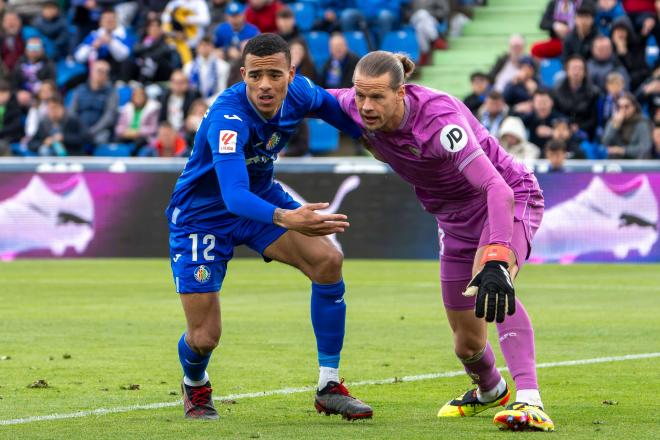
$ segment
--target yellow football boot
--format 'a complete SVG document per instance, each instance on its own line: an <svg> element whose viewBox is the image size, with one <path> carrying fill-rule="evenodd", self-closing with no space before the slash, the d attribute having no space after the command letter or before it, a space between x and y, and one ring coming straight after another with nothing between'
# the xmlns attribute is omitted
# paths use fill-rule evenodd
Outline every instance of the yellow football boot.
<svg viewBox="0 0 660 440"><path fill-rule="evenodd" d="M498 406L504 406L508 401L510 397L510 391L507 384L506 388L493 402L482 402L477 399L477 388L468 391L455 399L448 402L440 409L437 415L439 417L470 417L480 413L488 409Z"/></svg>
<svg viewBox="0 0 660 440"><path fill-rule="evenodd" d="M554 431L554 423L541 407L519 402L514 402L505 409L497 413L492 422L502 430L511 430L515 431L530 430L546 431L547 432Z"/></svg>

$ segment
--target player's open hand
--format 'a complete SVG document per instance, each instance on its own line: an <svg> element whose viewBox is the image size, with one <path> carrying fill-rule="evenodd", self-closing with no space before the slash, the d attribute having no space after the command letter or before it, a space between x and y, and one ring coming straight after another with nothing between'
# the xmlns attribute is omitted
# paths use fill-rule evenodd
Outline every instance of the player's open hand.
<svg viewBox="0 0 660 440"><path fill-rule="evenodd" d="M476 317L481 318L485 317L486 321L491 322L495 320L499 323L503 322L505 318L505 313L512 316L515 312L515 292L508 269L508 263L503 261L487 261L483 268L472 280L463 294L465 296L472 296L476 295L475 313Z"/></svg>
<svg viewBox="0 0 660 440"><path fill-rule="evenodd" d="M276 209L273 218L274 223L289 230L294 230L308 236L321 236L344 232L350 225L347 221L347 216L343 214L323 214L316 211L328 208L329 203L314 203L305 205L293 210Z"/></svg>

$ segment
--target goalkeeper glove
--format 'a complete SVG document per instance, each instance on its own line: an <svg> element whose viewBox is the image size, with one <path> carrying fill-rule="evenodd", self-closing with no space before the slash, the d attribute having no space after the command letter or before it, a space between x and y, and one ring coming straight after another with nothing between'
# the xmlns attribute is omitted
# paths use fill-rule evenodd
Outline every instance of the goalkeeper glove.
<svg viewBox="0 0 660 440"><path fill-rule="evenodd" d="M475 313L476 317L486 319L489 323L495 320L499 323L503 322L506 314L511 315L515 313L515 292L508 269L508 259L509 249L503 246L495 245L489 245L485 250L481 262L484 266L480 272L472 279L463 295L468 296L476 296Z"/></svg>

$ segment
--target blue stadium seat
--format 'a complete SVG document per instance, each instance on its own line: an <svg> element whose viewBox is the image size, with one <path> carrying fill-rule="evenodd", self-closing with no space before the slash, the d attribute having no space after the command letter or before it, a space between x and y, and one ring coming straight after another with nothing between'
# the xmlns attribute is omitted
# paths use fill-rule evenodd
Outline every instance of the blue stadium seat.
<svg viewBox="0 0 660 440"><path fill-rule="evenodd" d="M120 107L130 102L132 95L132 90L130 86L126 85L123 85L116 88L119 98L118 102L118 106Z"/></svg>
<svg viewBox="0 0 660 440"><path fill-rule="evenodd" d="M309 118L307 119L309 130L309 150L311 154L327 154L337 150L339 143L339 131L331 125L320 119Z"/></svg>
<svg viewBox="0 0 660 440"><path fill-rule="evenodd" d="M649 67L653 68L660 54L660 48L658 47L658 43L653 35L648 38L645 51L646 61Z"/></svg>
<svg viewBox="0 0 660 440"><path fill-rule="evenodd" d="M135 147L134 144L112 143L110 144L102 144L97 146L94 150L94 156L127 157L131 155Z"/></svg>
<svg viewBox="0 0 660 440"><path fill-rule="evenodd" d="M554 86L556 74L563 70L563 66L560 58L541 59L540 66L540 74L541 80L544 86L548 88L552 88Z"/></svg>
<svg viewBox="0 0 660 440"><path fill-rule="evenodd" d="M290 5L291 8L295 16L297 26L302 32L306 32L310 30L313 26L315 20L316 14L316 8L314 4L309 2L304 1L302 2L297 2Z"/></svg>
<svg viewBox="0 0 660 440"><path fill-rule="evenodd" d="M87 68L85 65L72 61L62 60L56 63L56 82L58 87L61 88L72 78L79 75L85 75L87 72Z"/></svg>
<svg viewBox="0 0 660 440"><path fill-rule="evenodd" d="M419 48L414 31L408 30L402 30L398 31L393 31L388 33L385 37L380 49L392 52L398 52L407 54L415 63L419 62L420 55Z"/></svg>
<svg viewBox="0 0 660 440"><path fill-rule="evenodd" d="M367 54L369 51L368 43L363 32L359 31L349 31L344 33L349 49L356 54L361 57Z"/></svg>
<svg viewBox="0 0 660 440"><path fill-rule="evenodd" d="M309 50L314 62L317 71L321 72L323 67L323 66L330 56L329 51L329 35L327 32L319 31L313 31L308 33L305 37L308 45Z"/></svg>

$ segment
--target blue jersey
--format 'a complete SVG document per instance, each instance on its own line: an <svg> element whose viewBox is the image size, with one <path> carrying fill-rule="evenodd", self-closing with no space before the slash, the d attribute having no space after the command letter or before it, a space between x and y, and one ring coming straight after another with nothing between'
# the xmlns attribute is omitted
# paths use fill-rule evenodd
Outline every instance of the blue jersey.
<svg viewBox="0 0 660 440"><path fill-rule="evenodd" d="M355 137L360 136L360 130L341 110L335 98L304 76L296 75L291 83L279 112L271 120L266 120L248 100L245 82L241 82L224 91L212 105L199 126L190 158L176 184L167 212L168 219L174 224L181 226L194 224L207 230L215 230L230 227L239 215L263 222L272 222L272 216L275 206L266 196L273 183L273 162L305 116L316 112L329 122Z"/></svg>

